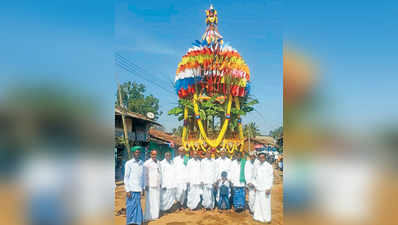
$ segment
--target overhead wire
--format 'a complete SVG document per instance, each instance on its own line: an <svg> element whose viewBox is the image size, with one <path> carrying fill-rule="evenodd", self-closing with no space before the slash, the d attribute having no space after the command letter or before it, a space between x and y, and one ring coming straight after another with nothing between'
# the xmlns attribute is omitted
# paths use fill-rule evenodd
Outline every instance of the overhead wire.
<svg viewBox="0 0 398 225"><path fill-rule="evenodd" d="M169 94L171 95L169 96L174 96L177 94L168 88L167 88L160 84L152 78L151 77L149 74L144 74L133 67L129 64L129 61L123 61L116 57L115 64L129 73L135 76L137 76L146 81L158 87L162 90Z"/></svg>
<svg viewBox="0 0 398 225"><path fill-rule="evenodd" d="M166 83L170 84L170 88L174 88L174 82L168 77L170 79L165 80L163 76L158 76L156 75L160 73L152 73L140 66L134 63L134 62L123 56L118 53L115 53L116 58L125 62L133 68L138 71L146 75L148 75L151 77L155 77L159 80L165 83Z"/></svg>

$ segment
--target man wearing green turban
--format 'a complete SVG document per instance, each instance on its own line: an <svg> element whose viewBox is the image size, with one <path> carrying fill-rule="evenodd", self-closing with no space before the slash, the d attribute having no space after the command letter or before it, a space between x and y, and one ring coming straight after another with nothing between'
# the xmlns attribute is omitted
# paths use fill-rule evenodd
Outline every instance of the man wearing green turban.
<svg viewBox="0 0 398 225"><path fill-rule="evenodd" d="M137 152L135 151L140 150L143 148L140 146L134 146L129 149L133 152Z"/></svg>

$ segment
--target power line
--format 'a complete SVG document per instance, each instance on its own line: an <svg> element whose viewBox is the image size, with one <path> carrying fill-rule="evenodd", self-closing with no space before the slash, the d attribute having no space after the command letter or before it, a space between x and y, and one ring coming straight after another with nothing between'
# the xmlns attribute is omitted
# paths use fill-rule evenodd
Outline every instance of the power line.
<svg viewBox="0 0 398 225"><path fill-rule="evenodd" d="M151 73L146 70L143 68L134 63L130 60L124 57L119 54L115 54L116 58L115 57L116 61L122 62L128 65L129 67L130 68L137 72L141 74L143 74L147 76L152 78L156 78L158 80L165 82L170 82L165 80L160 77L156 76L156 74ZM173 86L172 84L171 86Z"/></svg>
<svg viewBox="0 0 398 225"><path fill-rule="evenodd" d="M168 93L173 95L174 97L176 94L174 92L169 89L164 87L153 80L150 79L148 75L146 76L133 68L125 62L118 60L116 60L115 63L116 65L133 75L137 76L146 81L158 87Z"/></svg>
<svg viewBox="0 0 398 225"><path fill-rule="evenodd" d="M148 74L151 74L150 72L149 72L145 69L134 63L130 61L129 62L137 68L144 72ZM170 82L170 84L173 84L173 80L168 77L167 82ZM127 58L120 55L121 54L115 53L119 56L124 59L128 61L128 59ZM163 79L163 76L160 76L161 79ZM154 74L153 72L152 75L153 74ZM166 75L165 77L167 77ZM164 81L166 81L165 79Z"/></svg>
<svg viewBox="0 0 398 225"><path fill-rule="evenodd" d="M150 75L151 77L155 77L161 81L162 81L166 83L170 84L170 87L174 87L173 82L170 78L166 80L165 80L163 76L158 76L154 73L151 73L149 72L145 69L136 64L130 60L123 56L118 53L115 53L116 58L125 62L138 71L138 70L147 75Z"/></svg>
<svg viewBox="0 0 398 225"><path fill-rule="evenodd" d="M121 63L116 63L116 65L117 65L121 68L133 75L139 76L139 77L148 82L158 87L162 90L168 93L169 94L175 95L176 94L171 91L152 81L147 79L146 78L141 76L137 73L129 68L127 67L129 66L124 65Z"/></svg>

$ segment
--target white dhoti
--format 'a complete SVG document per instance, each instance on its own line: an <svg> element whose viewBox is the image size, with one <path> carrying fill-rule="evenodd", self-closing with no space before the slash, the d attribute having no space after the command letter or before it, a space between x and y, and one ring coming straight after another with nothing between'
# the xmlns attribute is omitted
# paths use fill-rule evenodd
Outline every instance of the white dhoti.
<svg viewBox="0 0 398 225"><path fill-rule="evenodd" d="M215 202L214 198L213 189L211 184L207 184L209 185L204 185L203 189L202 202L202 206L207 209L213 209L214 207Z"/></svg>
<svg viewBox="0 0 398 225"><path fill-rule="evenodd" d="M146 195L146 200L144 217L144 221L148 221L157 219L159 218L160 204L160 188L158 187L149 187L149 189Z"/></svg>
<svg viewBox="0 0 398 225"><path fill-rule="evenodd" d="M254 213L252 212L254 212L254 208L255 198L256 192L254 188L248 188L248 204L250 212Z"/></svg>
<svg viewBox="0 0 398 225"><path fill-rule="evenodd" d="M193 210L197 208L200 202L200 198L201 192L202 190L200 185L190 185L190 187L188 191L187 202L187 207Z"/></svg>
<svg viewBox="0 0 398 225"><path fill-rule="evenodd" d="M174 204L175 202L175 198L176 188L165 188L167 189L162 189L160 195L160 210L165 211L169 210Z"/></svg>
<svg viewBox="0 0 398 225"><path fill-rule="evenodd" d="M182 205L184 204L186 197L186 186L188 185L184 184L178 184L176 189L175 196L176 201L180 203Z"/></svg>
<svg viewBox="0 0 398 225"><path fill-rule="evenodd" d="M270 222L271 220L271 194L266 196L265 191L260 191L256 190L255 196L254 211L253 219L262 222Z"/></svg>

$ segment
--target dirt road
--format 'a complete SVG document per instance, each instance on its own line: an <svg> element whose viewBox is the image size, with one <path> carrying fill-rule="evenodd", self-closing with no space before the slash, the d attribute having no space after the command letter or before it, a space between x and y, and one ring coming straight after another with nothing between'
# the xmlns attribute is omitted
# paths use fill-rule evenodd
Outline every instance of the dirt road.
<svg viewBox="0 0 398 225"><path fill-rule="evenodd" d="M264 224L254 221L248 211L242 212L243 213L227 212L219 213L215 211L204 211L199 210L197 211L185 211L172 213L161 216L158 220L147 223L149 225L189 225L193 224L202 225L256 225ZM274 185L272 189L271 202L272 200L272 225L278 225L283 224L283 184L281 174L280 172L275 170L274 177ZM122 185L116 188L115 199L115 213L119 211L120 209L125 208L125 193ZM115 216L115 225L126 225L126 220L125 215ZM145 200L143 198L142 200L143 211L145 207Z"/></svg>

